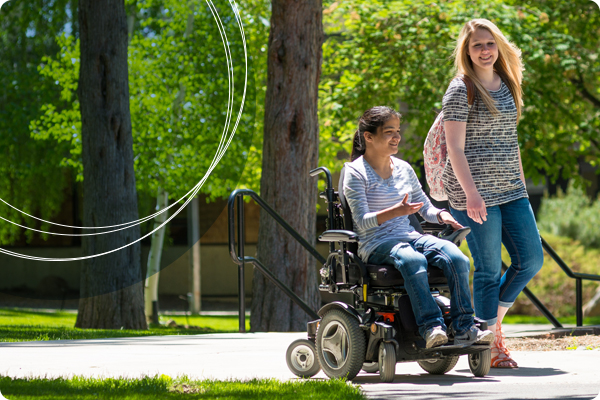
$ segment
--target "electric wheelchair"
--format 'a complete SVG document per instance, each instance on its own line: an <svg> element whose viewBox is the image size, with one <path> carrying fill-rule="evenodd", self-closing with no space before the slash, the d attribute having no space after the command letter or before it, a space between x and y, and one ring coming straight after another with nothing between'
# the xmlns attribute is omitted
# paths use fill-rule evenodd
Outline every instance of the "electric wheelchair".
<svg viewBox="0 0 600 400"><path fill-rule="evenodd" d="M326 167L320 167L309 172L312 177L322 172L326 174L327 182L326 190L319 195L327 201L328 215L326 229L319 237L319 241L329 242L329 256L320 271L321 279L320 290L332 293L352 293L353 304L336 301L325 305L317 312L321 319L307 323L308 338L294 341L288 348L286 354L287 365L296 376L307 378L315 375L322 369L329 378L355 378L361 369L368 373L379 373L381 382L393 382L395 375L396 362L416 361L422 369L431 374L446 374L457 364L460 355L467 355L470 369L475 376L482 377L489 373L491 360L490 345L454 345L451 328L447 331L449 340L447 345L426 349L424 340L418 333L418 329L401 273L393 265L373 265L365 263L357 254L359 236L354 232L351 212L343 193L344 170L342 170L339 185L339 192L333 191L331 174ZM428 276L431 293L440 309L447 327L451 326L449 291L447 280L440 268L429 265ZM411 223L416 230L422 233L437 235L458 245L471 230L467 227L454 232L451 227L423 222L419 224L415 215L410 215ZM487 322L475 318L476 325L481 329L487 329Z"/></svg>

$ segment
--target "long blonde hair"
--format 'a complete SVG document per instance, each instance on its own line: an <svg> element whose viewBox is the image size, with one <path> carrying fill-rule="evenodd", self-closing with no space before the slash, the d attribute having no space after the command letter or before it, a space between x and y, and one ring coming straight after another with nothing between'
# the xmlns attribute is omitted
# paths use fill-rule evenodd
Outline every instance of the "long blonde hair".
<svg viewBox="0 0 600 400"><path fill-rule="evenodd" d="M494 70L503 80L511 92L517 108L517 121L520 119L523 102L522 98L523 94L521 86L523 73L523 66L521 58L521 51L515 44L510 42L502 33L495 24L486 19L475 19L466 23L461 30L453 55L455 60L454 63L456 69L457 75L465 75L471 79L489 111L495 116L499 115L495 102L489 93L483 86L476 74L470 57L467 53L471 35L477 28L486 29L493 36L498 48L498 58L494 64Z"/></svg>

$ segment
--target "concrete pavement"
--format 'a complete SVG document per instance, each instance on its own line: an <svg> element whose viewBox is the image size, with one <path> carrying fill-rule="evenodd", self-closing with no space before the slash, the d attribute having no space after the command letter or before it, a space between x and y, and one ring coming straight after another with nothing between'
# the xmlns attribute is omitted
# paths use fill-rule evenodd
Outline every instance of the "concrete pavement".
<svg viewBox="0 0 600 400"><path fill-rule="evenodd" d="M218 334L187 336L171 336L90 340L0 343L0 375L15 377L66 377L76 375L99 377L140 377L146 375L165 374L171 376L186 375L194 379L244 379L259 378L296 379L285 363L285 350L294 339L306 337L306 333L248 333L244 334ZM600 393L600 350L553 352L512 352L521 367L517 370L494 369L484 378L474 378L469 370L466 358L462 357L454 370L443 376L433 376L426 373L414 362L397 364L395 382L390 384L380 384L378 375L362 373L353 381L361 385L367 396L374 399L436 399L447 397L458 399L592 399ZM327 379L321 371L314 379Z"/></svg>

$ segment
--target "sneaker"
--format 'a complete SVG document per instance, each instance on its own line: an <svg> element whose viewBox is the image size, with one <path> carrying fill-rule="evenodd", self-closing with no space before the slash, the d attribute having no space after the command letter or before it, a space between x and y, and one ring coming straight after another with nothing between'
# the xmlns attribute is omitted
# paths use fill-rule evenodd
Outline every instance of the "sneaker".
<svg viewBox="0 0 600 400"><path fill-rule="evenodd" d="M456 335L454 339L454 345L464 344L468 345L477 344L483 344L487 345L493 343L495 336L493 332L489 330L480 330L474 323L466 332L461 335Z"/></svg>
<svg viewBox="0 0 600 400"><path fill-rule="evenodd" d="M441 326L436 326L431 328L426 331L424 339L425 339L427 349L445 344L449 341L445 331L443 330Z"/></svg>

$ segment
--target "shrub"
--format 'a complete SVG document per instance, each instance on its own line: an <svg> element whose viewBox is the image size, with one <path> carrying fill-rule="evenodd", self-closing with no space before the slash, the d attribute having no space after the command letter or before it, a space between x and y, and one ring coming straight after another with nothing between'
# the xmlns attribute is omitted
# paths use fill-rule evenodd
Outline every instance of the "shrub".
<svg viewBox="0 0 600 400"><path fill-rule="evenodd" d="M594 202L590 202L583 189L570 185L566 194L559 190L557 196L552 198L546 197L543 200L538 215L538 227L541 231L550 233L554 235L568 237L577 240L584 246L589 247L600 248L600 198Z"/></svg>
<svg viewBox="0 0 600 400"><path fill-rule="evenodd" d="M543 267L527 286L539 300L552 312L555 317L563 317L574 316L576 312L575 307L576 303L575 280L568 277L550 256L545 253ZM581 242L569 238L552 235L542 231L542 236L556 252L574 272L593 274L600 274L600 250L584 246ZM524 294L520 294L511 310L511 314L535 315L542 315ZM587 303L594 295L598 286L597 282L593 281L583 280L583 304ZM510 265L510 259L507 252L503 250L503 259L507 265Z"/></svg>

